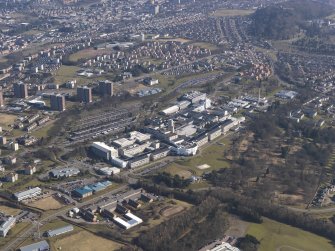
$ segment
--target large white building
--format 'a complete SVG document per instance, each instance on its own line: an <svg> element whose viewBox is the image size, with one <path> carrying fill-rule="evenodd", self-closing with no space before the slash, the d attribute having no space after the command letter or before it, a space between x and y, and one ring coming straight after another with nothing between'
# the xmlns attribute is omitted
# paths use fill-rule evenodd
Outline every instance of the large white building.
<svg viewBox="0 0 335 251"><path fill-rule="evenodd" d="M14 226L16 222L16 218L14 217L9 217L3 221L0 226L0 236L5 237L10 229Z"/></svg>
<svg viewBox="0 0 335 251"><path fill-rule="evenodd" d="M196 155L198 149L198 145L195 143L190 143L184 142L181 144L176 144L174 147L173 145L171 150L175 152L177 155L182 156L192 156Z"/></svg>
<svg viewBox="0 0 335 251"><path fill-rule="evenodd" d="M35 197L41 194L42 192L42 190L38 187L37 187L24 191L18 192L14 194L13 193L14 198L18 201L20 201L31 198Z"/></svg>
<svg viewBox="0 0 335 251"><path fill-rule="evenodd" d="M103 158L110 161L111 157L118 157L118 151L114 148L109 146L102 142L93 142L93 143L91 147L92 151L98 156Z"/></svg>

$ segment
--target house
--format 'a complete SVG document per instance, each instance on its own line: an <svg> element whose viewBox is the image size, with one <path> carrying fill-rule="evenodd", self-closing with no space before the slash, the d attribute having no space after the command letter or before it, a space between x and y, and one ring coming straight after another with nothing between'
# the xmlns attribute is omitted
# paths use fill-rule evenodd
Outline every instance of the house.
<svg viewBox="0 0 335 251"><path fill-rule="evenodd" d="M141 193L141 200L145 202L149 203L153 202L154 198L153 200L153 196L149 195L150 194Z"/></svg>
<svg viewBox="0 0 335 251"><path fill-rule="evenodd" d="M159 84L159 80L157 79L156 79L149 77L150 78L146 78L143 80L144 84L151 86L158 84Z"/></svg>
<svg viewBox="0 0 335 251"><path fill-rule="evenodd" d="M12 183L17 181L18 179L18 174L16 173L9 173L9 174L5 176L5 181L9 182L13 182Z"/></svg>
<svg viewBox="0 0 335 251"><path fill-rule="evenodd" d="M132 207L136 209L140 208L141 206L141 204L139 202L132 199L129 199L128 204Z"/></svg>
<svg viewBox="0 0 335 251"><path fill-rule="evenodd" d="M27 175L33 175L36 171L36 167L34 166L30 166L30 165L26 167L25 166L24 173Z"/></svg>

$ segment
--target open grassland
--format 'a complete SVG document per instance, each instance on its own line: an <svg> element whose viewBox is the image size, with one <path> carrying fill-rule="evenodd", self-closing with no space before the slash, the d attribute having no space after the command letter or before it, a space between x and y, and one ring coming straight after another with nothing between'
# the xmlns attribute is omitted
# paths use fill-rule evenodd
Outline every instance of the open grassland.
<svg viewBox="0 0 335 251"><path fill-rule="evenodd" d="M62 84L70 80L75 80L77 81L77 85L83 85L96 81L101 80L112 77L112 75L95 76L88 78L82 76L78 76L77 73L81 68L76 66L70 66L62 65L57 71L55 75L54 76L55 81L53 81L57 84Z"/></svg>
<svg viewBox="0 0 335 251"><path fill-rule="evenodd" d="M21 211L20 209L9 207L5 205L0 205L0 212L2 212L8 215L12 215L14 216L18 215Z"/></svg>
<svg viewBox="0 0 335 251"><path fill-rule="evenodd" d="M62 84L69 80L78 79L77 72L78 70L79 72L80 68L76 66L68 66L62 65L57 71L54 77L55 79L55 83L58 84Z"/></svg>
<svg viewBox="0 0 335 251"><path fill-rule="evenodd" d="M51 244L55 248L51 250L61 250L82 251L111 251L119 249L123 245L118 243L95 235L86 231L81 231L76 233L57 240Z"/></svg>
<svg viewBox="0 0 335 251"><path fill-rule="evenodd" d="M218 9L220 10L216 10L213 14L213 16L220 17L227 17L242 16L246 16L251 14L255 12L255 10L249 9Z"/></svg>
<svg viewBox="0 0 335 251"><path fill-rule="evenodd" d="M213 51L214 50L218 49L219 48L215 45L211 43L205 42L194 42L190 43L194 46L197 46L205 49L209 49Z"/></svg>
<svg viewBox="0 0 335 251"><path fill-rule="evenodd" d="M17 117L17 116L9 114L1 113L0 114L0 127L2 127L4 129L9 129L9 125L12 125L15 121Z"/></svg>
<svg viewBox="0 0 335 251"><path fill-rule="evenodd" d="M331 241L323 237L318 236L309 232L284 224L274 221L268 219L264 219L263 223L259 224L251 223L248 228L247 233L254 236L261 242L260 246L258 250L261 251L289 251L293 250L310 251L331 251L335 250L335 246L331 242Z"/></svg>

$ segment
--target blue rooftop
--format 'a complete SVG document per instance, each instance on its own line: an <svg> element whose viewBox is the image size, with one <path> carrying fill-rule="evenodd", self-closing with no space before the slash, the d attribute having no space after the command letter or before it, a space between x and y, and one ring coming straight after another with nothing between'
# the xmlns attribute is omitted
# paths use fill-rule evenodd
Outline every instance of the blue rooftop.
<svg viewBox="0 0 335 251"><path fill-rule="evenodd" d="M91 189L87 187L88 188L84 187L83 188L79 188L74 190L75 192L82 195L92 192L92 189Z"/></svg>

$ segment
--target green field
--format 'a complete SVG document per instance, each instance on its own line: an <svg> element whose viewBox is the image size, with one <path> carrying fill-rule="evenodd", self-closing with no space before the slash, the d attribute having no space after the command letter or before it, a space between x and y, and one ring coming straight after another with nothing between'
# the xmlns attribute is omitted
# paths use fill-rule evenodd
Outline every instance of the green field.
<svg viewBox="0 0 335 251"><path fill-rule="evenodd" d="M247 233L257 238L261 243L258 251L300 251L331 251L335 250L335 246L331 244L331 241L325 238L297 228L268 219L264 219L263 223L259 224L251 223L248 228Z"/></svg>
<svg viewBox="0 0 335 251"><path fill-rule="evenodd" d="M48 131L52 128L54 123L51 121L49 121L48 124L45 125L41 128L40 128L37 130L33 132L32 131L32 135L38 138L47 137L48 135Z"/></svg>
<svg viewBox="0 0 335 251"><path fill-rule="evenodd" d="M174 163L168 166L164 171L171 173L172 175L179 174L183 171L188 171L195 175L200 175L206 172L220 169L229 167L229 162L225 158L225 152L228 148L230 143L229 139L221 137L216 141L210 143L205 146L201 149L199 154L195 157L182 158ZM200 170L197 166L206 164L210 166L210 168Z"/></svg>
<svg viewBox="0 0 335 251"><path fill-rule="evenodd" d="M191 43L193 46L197 46L205 49L213 50L211 51L218 49L218 47L214 44L209 43L205 42L193 42Z"/></svg>

